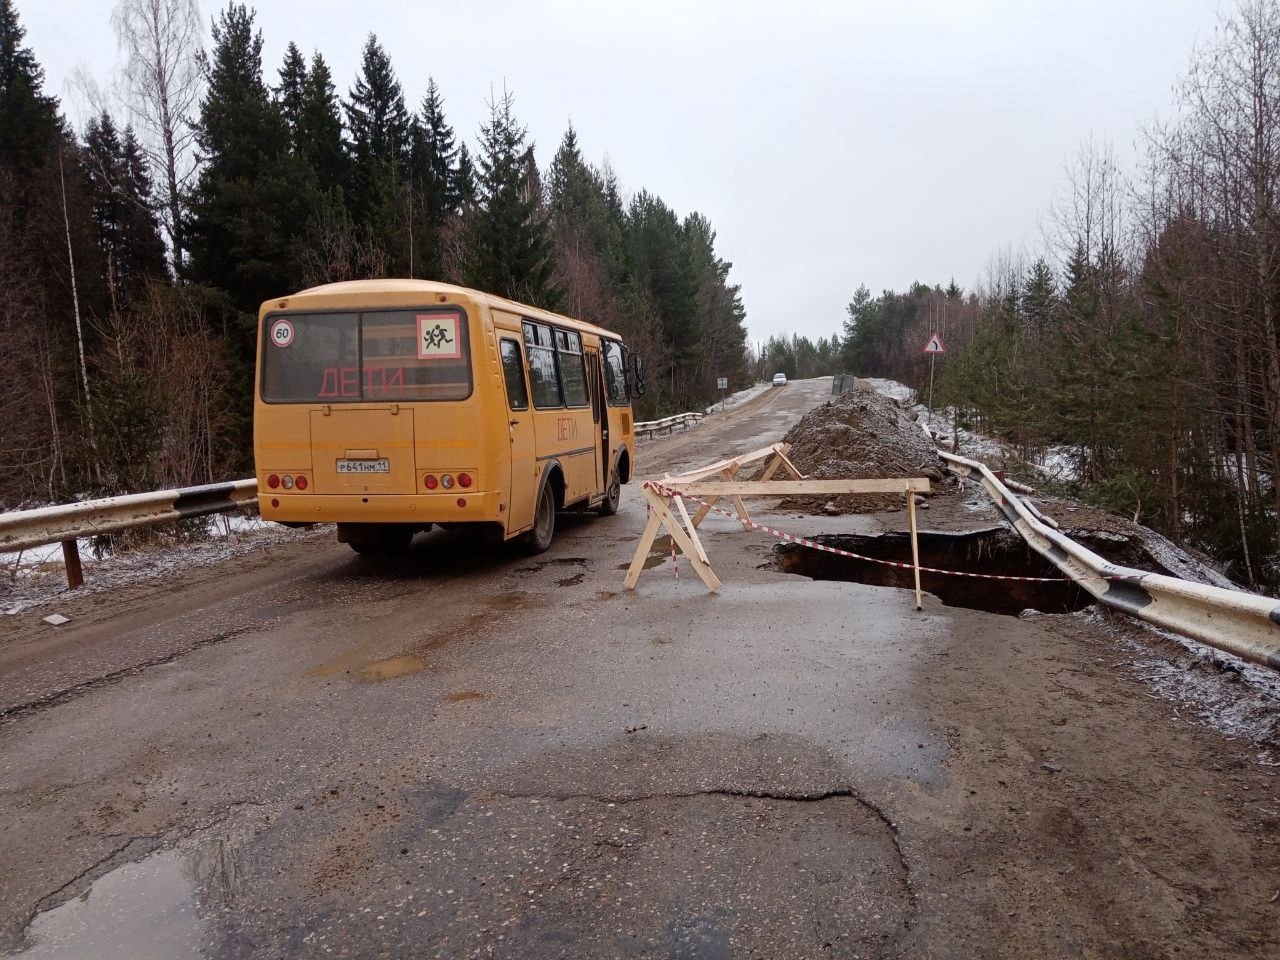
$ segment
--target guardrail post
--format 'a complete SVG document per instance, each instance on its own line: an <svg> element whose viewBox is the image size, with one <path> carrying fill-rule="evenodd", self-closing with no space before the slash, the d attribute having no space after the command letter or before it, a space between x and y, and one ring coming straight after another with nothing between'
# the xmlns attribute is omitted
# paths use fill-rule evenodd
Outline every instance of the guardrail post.
<svg viewBox="0 0 1280 960"><path fill-rule="evenodd" d="M83 574L77 539L73 539L61 541L67 581L69 589L76 589L83 585Z"/></svg>

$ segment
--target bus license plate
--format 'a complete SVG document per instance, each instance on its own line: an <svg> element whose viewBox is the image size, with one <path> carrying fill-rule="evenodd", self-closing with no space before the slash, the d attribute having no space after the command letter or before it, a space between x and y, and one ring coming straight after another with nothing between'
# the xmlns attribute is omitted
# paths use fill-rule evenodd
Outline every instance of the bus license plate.
<svg viewBox="0 0 1280 960"><path fill-rule="evenodd" d="M336 463L336 471L340 474L390 474L390 465L388 459L362 460L338 459Z"/></svg>

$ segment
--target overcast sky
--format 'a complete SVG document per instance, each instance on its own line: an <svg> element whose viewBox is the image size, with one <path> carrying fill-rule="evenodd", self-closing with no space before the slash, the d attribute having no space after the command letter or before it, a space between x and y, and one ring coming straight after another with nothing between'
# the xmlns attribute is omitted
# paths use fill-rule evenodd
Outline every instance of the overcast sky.
<svg viewBox="0 0 1280 960"><path fill-rule="evenodd" d="M626 189L655 191L681 214L701 210L718 230L718 248L742 286L753 340L783 331L818 336L837 331L856 286L901 289L914 280L973 287L997 249L1041 246L1041 216L1061 182L1065 162L1084 139L1112 140L1122 160L1132 159L1142 126L1170 112L1172 86L1184 70L1194 43L1212 34L1217 6L1205 0L959 0L804 3L690 0L510 2L399 0L263 0L257 6L268 81L272 83L288 41L324 54L344 95L354 78L364 37L372 30L387 48L411 106L416 108L430 73L441 86L450 123L473 142L492 87L510 86L544 167L571 119L588 159L611 159ZM118 63L107 0L15 0L30 42L47 75L47 91L62 97L72 118L79 116L67 80L78 64L105 83ZM218 6L201 0L206 21Z"/></svg>

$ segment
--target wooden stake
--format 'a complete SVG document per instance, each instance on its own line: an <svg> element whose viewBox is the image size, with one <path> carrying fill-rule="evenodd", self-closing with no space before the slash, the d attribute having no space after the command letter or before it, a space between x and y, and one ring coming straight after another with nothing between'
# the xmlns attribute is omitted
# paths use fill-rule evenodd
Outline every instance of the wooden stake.
<svg viewBox="0 0 1280 960"><path fill-rule="evenodd" d="M914 504L915 494L912 490L906 492L912 552L917 611L922 611L922 597L920 575L916 515L915 502Z"/></svg>
<svg viewBox="0 0 1280 960"><path fill-rule="evenodd" d="M709 591L714 592L722 585L710 566L703 548L695 532L691 536L671 512L664 497L651 488L644 488L643 494L651 510L649 521L642 535L632 562L624 579L624 587L633 590L661 525L671 536L674 544L686 555L692 567ZM687 520L688 516L681 501L677 500L677 507Z"/></svg>
<svg viewBox="0 0 1280 960"><path fill-rule="evenodd" d="M648 556L651 547L656 537L661 521L660 515L652 509L651 504L649 519L641 536L632 562L624 579L624 588L629 589L634 589ZM646 488L643 493L647 501L652 492Z"/></svg>
<svg viewBox="0 0 1280 960"><path fill-rule="evenodd" d="M78 548L78 542L75 538L63 541L61 545L64 559L65 571L69 588L76 589L83 585L83 574L81 560Z"/></svg>
<svg viewBox="0 0 1280 960"><path fill-rule="evenodd" d="M696 554L702 562L709 565L709 561L682 499L679 495L672 498L672 499L688 531L691 540L696 549Z"/></svg>

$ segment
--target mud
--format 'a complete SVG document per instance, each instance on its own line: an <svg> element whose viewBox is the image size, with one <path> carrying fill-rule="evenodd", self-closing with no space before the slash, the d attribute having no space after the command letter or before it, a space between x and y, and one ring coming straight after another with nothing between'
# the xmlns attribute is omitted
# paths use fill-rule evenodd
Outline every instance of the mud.
<svg viewBox="0 0 1280 960"><path fill-rule="evenodd" d="M909 589L790 576L773 569L771 542L717 517L701 531L724 588L712 597L667 555L629 592L619 582L647 517L632 487L615 519L565 519L551 552L536 559L464 546L432 531L397 564L368 564L334 543L290 542L156 583L67 599L68 625L47 629L32 611L0 619L0 704L24 706L0 726L0 951L53 950L75 916L92 919L80 956L144 955L149 943L205 957L816 958L1269 958L1280 954L1277 690L1255 672L1200 659L1173 640L1106 613L996 615L927 597L921 614ZM824 383L793 383L695 430L643 446L642 477L772 442L827 392ZM771 524L800 535L903 533L902 512L834 517L765 513ZM968 493L931 500L925 523L959 531L990 528L992 511ZM373 681L361 669L413 657L425 666ZM100 918L114 911L135 922L123 931Z"/></svg>
<svg viewBox="0 0 1280 960"><path fill-rule="evenodd" d="M810 479L850 479L927 477L943 488L947 484L935 449L923 434L908 411L891 398L869 391L855 390L844 393L808 412L783 438L792 448L788 457ZM871 513L903 506L901 495L860 495L841 497L803 497L784 501L783 506L828 514Z"/></svg>

